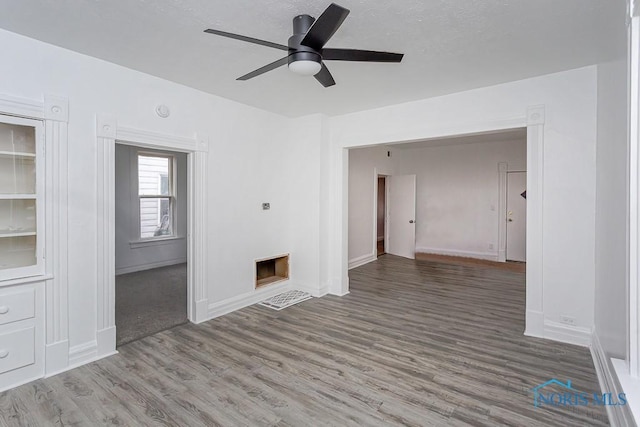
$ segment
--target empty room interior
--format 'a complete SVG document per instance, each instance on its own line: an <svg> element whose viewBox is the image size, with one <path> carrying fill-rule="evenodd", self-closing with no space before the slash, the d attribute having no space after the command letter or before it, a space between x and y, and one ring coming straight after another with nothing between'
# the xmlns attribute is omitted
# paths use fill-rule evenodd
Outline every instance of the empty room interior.
<svg viewBox="0 0 640 427"><path fill-rule="evenodd" d="M640 5L637 0L493 1L460 3L435 1L239 2L192 0L146 2L3 0L0 18L0 327L0 425L313 425L634 426L640 418L640 212L638 208L640 103Z"/></svg>

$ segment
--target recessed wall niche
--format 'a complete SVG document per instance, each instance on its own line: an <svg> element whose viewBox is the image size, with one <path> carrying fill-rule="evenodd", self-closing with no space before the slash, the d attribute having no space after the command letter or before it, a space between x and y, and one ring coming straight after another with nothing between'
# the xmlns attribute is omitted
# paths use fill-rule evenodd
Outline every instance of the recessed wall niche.
<svg viewBox="0 0 640 427"><path fill-rule="evenodd" d="M289 279L289 254L274 257L257 260L255 262L255 270L256 274L255 287L256 289L264 286Z"/></svg>

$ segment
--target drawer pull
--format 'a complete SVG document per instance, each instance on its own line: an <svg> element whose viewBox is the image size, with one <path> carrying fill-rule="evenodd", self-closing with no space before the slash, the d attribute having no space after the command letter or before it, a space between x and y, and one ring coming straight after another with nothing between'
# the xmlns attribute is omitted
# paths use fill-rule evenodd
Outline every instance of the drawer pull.
<svg viewBox="0 0 640 427"><path fill-rule="evenodd" d="M5 358L9 355L9 351L5 350L0 350L0 359L4 359Z"/></svg>
<svg viewBox="0 0 640 427"><path fill-rule="evenodd" d="M9 307L5 306L0 306L0 314L7 314L9 311Z"/></svg>

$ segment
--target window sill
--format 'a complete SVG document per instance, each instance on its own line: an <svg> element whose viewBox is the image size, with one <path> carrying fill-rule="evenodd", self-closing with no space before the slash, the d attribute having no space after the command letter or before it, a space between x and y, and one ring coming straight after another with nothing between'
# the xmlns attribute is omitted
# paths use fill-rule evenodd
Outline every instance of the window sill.
<svg viewBox="0 0 640 427"><path fill-rule="evenodd" d="M130 248L133 249L146 247L166 245L176 243L180 240L184 240L186 238L179 236L171 236L169 237L163 237L153 238L129 242Z"/></svg>

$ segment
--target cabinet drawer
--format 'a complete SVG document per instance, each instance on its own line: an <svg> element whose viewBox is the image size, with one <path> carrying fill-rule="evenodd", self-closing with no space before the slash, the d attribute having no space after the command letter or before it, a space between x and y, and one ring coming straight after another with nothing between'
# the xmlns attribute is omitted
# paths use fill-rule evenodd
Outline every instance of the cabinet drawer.
<svg viewBox="0 0 640 427"><path fill-rule="evenodd" d="M0 325L35 317L35 290L32 288L16 291L0 292Z"/></svg>
<svg viewBox="0 0 640 427"><path fill-rule="evenodd" d="M0 335L0 374L35 363L35 327L32 326L21 329L1 334Z"/></svg>

